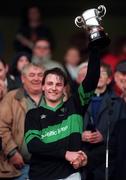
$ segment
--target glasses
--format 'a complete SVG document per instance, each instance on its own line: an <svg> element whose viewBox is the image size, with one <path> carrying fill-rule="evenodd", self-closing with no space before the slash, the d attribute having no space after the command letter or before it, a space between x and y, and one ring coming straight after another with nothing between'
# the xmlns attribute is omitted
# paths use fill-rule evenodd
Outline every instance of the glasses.
<svg viewBox="0 0 126 180"><path fill-rule="evenodd" d="M34 48L39 49L43 49L46 50L51 48L48 46L37 46Z"/></svg>

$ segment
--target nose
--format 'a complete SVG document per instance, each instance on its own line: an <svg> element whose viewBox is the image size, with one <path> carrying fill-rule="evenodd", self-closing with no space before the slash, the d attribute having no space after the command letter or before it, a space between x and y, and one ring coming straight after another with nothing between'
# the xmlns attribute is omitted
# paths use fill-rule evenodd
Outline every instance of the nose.
<svg viewBox="0 0 126 180"><path fill-rule="evenodd" d="M123 79L122 81L122 85L123 89L126 89L126 79Z"/></svg>
<svg viewBox="0 0 126 180"><path fill-rule="evenodd" d="M126 89L126 80L123 84L124 89Z"/></svg>
<svg viewBox="0 0 126 180"><path fill-rule="evenodd" d="M42 78L38 77L40 76L35 75L33 79L35 80L33 81L39 82L37 81L42 81Z"/></svg>
<svg viewBox="0 0 126 180"><path fill-rule="evenodd" d="M52 90L56 90L56 85L54 84L53 83Z"/></svg>
<svg viewBox="0 0 126 180"><path fill-rule="evenodd" d="M35 78L33 79L38 80L39 79L37 75L33 77Z"/></svg>

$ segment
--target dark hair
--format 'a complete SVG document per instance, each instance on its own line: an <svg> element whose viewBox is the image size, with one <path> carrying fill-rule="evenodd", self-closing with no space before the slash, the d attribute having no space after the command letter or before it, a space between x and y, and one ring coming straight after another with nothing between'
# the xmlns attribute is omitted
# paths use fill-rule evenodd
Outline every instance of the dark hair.
<svg viewBox="0 0 126 180"><path fill-rule="evenodd" d="M50 40L46 37L40 37L42 38L38 38L34 43L34 47L36 44L37 43L40 41L47 41L49 44L50 46Z"/></svg>
<svg viewBox="0 0 126 180"><path fill-rule="evenodd" d="M107 64L102 62L100 66L101 67L103 67L106 71L109 78L110 76L111 78L112 74L111 66Z"/></svg>
<svg viewBox="0 0 126 180"><path fill-rule="evenodd" d="M2 57L0 57L0 61L4 66L5 68L6 64L6 63Z"/></svg>
<svg viewBox="0 0 126 180"><path fill-rule="evenodd" d="M28 13L30 9L34 8L38 9L38 10L40 14L40 21L42 18L42 13L40 12L42 12L41 8L38 4L34 3L31 4L26 6L25 6L22 11L22 25L28 25L29 20L28 19Z"/></svg>
<svg viewBox="0 0 126 180"><path fill-rule="evenodd" d="M50 70L45 71L43 76L42 85L46 84L45 83L45 81L46 77L50 74L53 74L58 76L62 78L64 82L64 86L68 85L67 84L67 78L65 74L61 69L56 67L57 68L48 69Z"/></svg>
<svg viewBox="0 0 126 180"><path fill-rule="evenodd" d="M19 52L15 54L11 62L10 67L10 74L15 75L13 76L17 76L21 73L17 70L17 64L19 60L22 56L24 56L29 60L27 61L31 62L31 54L30 54L26 52Z"/></svg>
<svg viewBox="0 0 126 180"><path fill-rule="evenodd" d="M49 45L50 50L52 51L53 49L51 41L48 39L50 38L44 37L40 38L39 38L34 42L33 49L39 41L46 41Z"/></svg>
<svg viewBox="0 0 126 180"><path fill-rule="evenodd" d="M122 60L118 63L117 64L115 68L114 72L120 72L124 74L126 74L126 59Z"/></svg>
<svg viewBox="0 0 126 180"><path fill-rule="evenodd" d="M80 50L78 46L74 45L70 45L66 48L65 52L66 54L69 50L74 49L76 49L80 54Z"/></svg>

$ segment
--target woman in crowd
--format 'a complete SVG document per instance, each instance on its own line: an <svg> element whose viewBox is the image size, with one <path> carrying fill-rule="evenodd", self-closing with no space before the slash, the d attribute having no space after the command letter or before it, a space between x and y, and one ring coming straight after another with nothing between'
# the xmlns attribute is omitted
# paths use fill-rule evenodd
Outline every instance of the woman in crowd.
<svg viewBox="0 0 126 180"><path fill-rule="evenodd" d="M10 73L14 78L16 86L16 88L19 88L20 87L22 83L21 82L21 71L23 67L31 61L31 55L25 52L18 52L20 53L16 53L13 59L12 63L10 67Z"/></svg>
<svg viewBox="0 0 126 180"><path fill-rule="evenodd" d="M27 8L26 13L24 16L23 21L16 35L16 39L14 44L16 51L25 51L31 53L32 51L33 46L35 41L40 38L47 38L53 45L53 39L51 31L43 24L43 18L42 20L41 10L39 6L35 5L32 5Z"/></svg>

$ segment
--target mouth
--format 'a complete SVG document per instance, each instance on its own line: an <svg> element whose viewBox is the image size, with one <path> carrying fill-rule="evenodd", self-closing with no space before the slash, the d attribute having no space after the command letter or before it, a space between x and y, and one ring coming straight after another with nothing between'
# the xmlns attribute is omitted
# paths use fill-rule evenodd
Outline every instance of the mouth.
<svg viewBox="0 0 126 180"><path fill-rule="evenodd" d="M48 92L48 94L50 94L51 96L55 96L59 93L55 92Z"/></svg>
<svg viewBox="0 0 126 180"><path fill-rule="evenodd" d="M56 93L49 93L50 95L55 96L58 94Z"/></svg>
<svg viewBox="0 0 126 180"><path fill-rule="evenodd" d="M32 83L33 86L37 86L41 85L41 83Z"/></svg>

